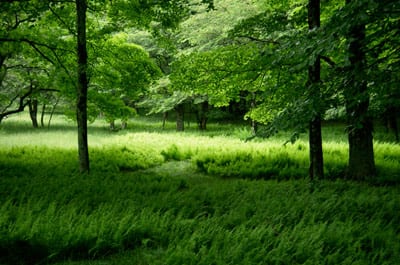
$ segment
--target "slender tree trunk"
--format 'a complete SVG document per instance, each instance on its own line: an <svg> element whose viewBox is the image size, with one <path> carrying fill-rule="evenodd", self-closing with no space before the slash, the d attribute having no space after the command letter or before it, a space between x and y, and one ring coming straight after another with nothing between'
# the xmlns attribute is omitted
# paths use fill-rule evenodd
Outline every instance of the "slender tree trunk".
<svg viewBox="0 0 400 265"><path fill-rule="evenodd" d="M256 120L252 119L251 120L251 127L252 135L256 135L258 130L258 124ZM253 91L252 95L251 104L251 110L255 109L257 105L256 102L256 95Z"/></svg>
<svg viewBox="0 0 400 265"><path fill-rule="evenodd" d="M77 22L77 48L78 70L77 95L77 113L78 135L78 145L79 161L80 171L83 173L88 173L90 168L89 165L88 139L87 134L87 92L88 88L87 67L87 60L86 35L86 20L87 0L76 0Z"/></svg>
<svg viewBox="0 0 400 265"><path fill-rule="evenodd" d="M121 119L121 130L123 130L127 128L127 119L123 119L122 121Z"/></svg>
<svg viewBox="0 0 400 265"><path fill-rule="evenodd" d="M345 90L346 109L348 124L349 158L347 177L356 180L362 180L368 177L372 177L376 175L376 171L374 159L373 140L372 130L373 130L372 120L368 113L369 103L370 98L367 86L365 70L366 60L363 43L365 39L365 25L356 25L351 27L348 38L349 40L349 59L350 63L348 84ZM350 4L351 0L346 0L346 4Z"/></svg>
<svg viewBox="0 0 400 265"><path fill-rule="evenodd" d="M179 104L179 105L175 107L176 113L176 130L179 131L184 131L184 104Z"/></svg>
<svg viewBox="0 0 400 265"><path fill-rule="evenodd" d="M30 99L28 104L29 112L33 127L36 128L38 128L37 112L38 112L38 100L36 99Z"/></svg>
<svg viewBox="0 0 400 265"><path fill-rule="evenodd" d="M7 72L5 68L3 68L3 65L7 57L0 54L0 86L1 86L3 81L5 77Z"/></svg>
<svg viewBox="0 0 400 265"><path fill-rule="evenodd" d="M197 117L198 125L199 130L206 130L207 126L208 115L208 110L209 106L208 101L203 101L205 102L200 103L198 107Z"/></svg>
<svg viewBox="0 0 400 265"><path fill-rule="evenodd" d="M163 112L163 116L162 129L165 129L166 120L168 119L168 112Z"/></svg>
<svg viewBox="0 0 400 265"><path fill-rule="evenodd" d="M110 130L114 131L116 129L115 126L115 121L113 118L111 121L110 119L109 126Z"/></svg>
<svg viewBox="0 0 400 265"><path fill-rule="evenodd" d="M47 127L48 127L49 130L50 127L52 118L54 114L56 108L59 102L61 97L58 97L56 102L53 106L51 111L50 114Z"/></svg>
<svg viewBox="0 0 400 265"><path fill-rule="evenodd" d="M41 127L43 128L45 126L44 123L44 119L46 107L46 104L43 104L42 106L41 117L40 122L41 120Z"/></svg>
<svg viewBox="0 0 400 265"><path fill-rule="evenodd" d="M322 135L321 130L321 93L319 85L320 81L320 58L318 56L314 64L309 67L308 72L309 95L313 103L313 110L316 112L309 123L309 134L310 164L309 173L310 179L320 179L324 178L323 163ZM309 30L313 30L320 27L320 0L309 0L308 7L308 20Z"/></svg>

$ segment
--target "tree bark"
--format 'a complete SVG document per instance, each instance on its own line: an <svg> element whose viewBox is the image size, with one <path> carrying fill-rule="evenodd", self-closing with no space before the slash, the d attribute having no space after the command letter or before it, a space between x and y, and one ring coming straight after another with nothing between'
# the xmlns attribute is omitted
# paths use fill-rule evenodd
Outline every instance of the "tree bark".
<svg viewBox="0 0 400 265"><path fill-rule="evenodd" d="M347 177L354 180L363 180L369 177L374 177L376 174L376 170L374 158L373 141L372 129L373 130L372 120L368 113L369 103L370 97L367 89L367 85L365 69L366 65L366 58L363 43L365 39L365 24L353 25L350 29L348 36L349 44L349 59L350 63L348 84L345 90L346 111L347 115L348 127L349 159L347 173ZM350 4L352 0L346 0L346 4Z"/></svg>
<svg viewBox="0 0 400 265"><path fill-rule="evenodd" d="M321 129L321 93L319 85L320 81L320 72L321 66L319 57L318 55L313 65L309 66L308 73L309 94L312 102L314 114L309 123L309 137L310 161L309 176L311 180L324 178L323 161L322 136ZM308 5L308 23L310 31L320 27L320 0L309 0Z"/></svg>
<svg viewBox="0 0 400 265"><path fill-rule="evenodd" d="M29 112L32 123L33 128L37 128L39 127L38 124L37 116L38 108L38 100L36 99L30 99L28 104Z"/></svg>
<svg viewBox="0 0 400 265"><path fill-rule="evenodd" d="M87 66L87 62L86 33L86 16L87 4L86 0L76 0L77 24L77 56L78 64L77 71L78 75L77 90L77 108L76 112L77 117L78 137L78 143L79 165L81 173L89 173L89 154L88 149L87 126L87 93L88 87Z"/></svg>
<svg viewBox="0 0 400 265"><path fill-rule="evenodd" d="M176 113L176 130L179 131L184 131L184 104L179 104L179 105L175 107Z"/></svg>

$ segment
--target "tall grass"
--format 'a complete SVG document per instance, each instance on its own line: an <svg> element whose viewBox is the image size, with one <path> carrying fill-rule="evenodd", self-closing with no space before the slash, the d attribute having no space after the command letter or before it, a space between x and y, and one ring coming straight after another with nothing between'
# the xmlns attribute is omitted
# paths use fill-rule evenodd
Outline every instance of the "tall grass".
<svg viewBox="0 0 400 265"><path fill-rule="evenodd" d="M111 132L101 123L92 124L89 131L92 173L82 176L77 171L77 160L74 125L60 119L56 128L34 130L22 121L5 121L0 130L0 264L208 264L400 264L400 194L398 186L378 186L341 180L346 164L347 151L342 129L334 127L324 131L325 167L327 174L332 179L308 183L306 179L308 168L308 145L304 138L294 144L283 145L288 136L283 133L272 139L245 142L247 129L222 125L211 127L210 132L200 133L190 130L184 133L175 134L173 126L161 131L161 123L149 123L142 120L133 121L127 131ZM376 141L375 146L380 185L398 183L400 150L398 145Z"/></svg>
<svg viewBox="0 0 400 265"><path fill-rule="evenodd" d="M311 190L308 181L275 182L271 181L229 180L202 177L202 181L189 177L193 168L187 167L180 174L166 178L160 173L97 174L84 177L73 174L65 176L50 177L30 176L14 179L12 191L2 198L2 206L0 210L0 255L7 264L50 262L62 259L85 259L102 258L111 254L129 250L157 252L157 260L153 255L143 258L142 264L396 264L400 257L399 229L400 215L400 196L397 188L372 187L367 185L340 181L333 182L319 181ZM9 189L2 177L2 194Z"/></svg>
<svg viewBox="0 0 400 265"><path fill-rule="evenodd" d="M117 132L110 132L104 122L98 121L90 125L89 132L89 142L92 152L93 163L92 168L96 170L131 170L148 167L147 163L155 158L151 165L161 164L163 160L191 160L203 172L222 177L234 177L258 179L280 179L303 178L308 175L308 150L307 135L303 135L295 144L285 144L291 133L281 133L270 139L258 140L248 142L244 141L250 134L250 130L243 126L224 124L210 124L208 132L198 132L193 124L185 133L175 133L173 121L168 123L165 130L161 129L161 120L152 119L152 123L142 118L137 118L129 122L129 129ZM0 146L14 155L21 152L13 149L19 147L26 148L30 147L37 148L45 147L66 149L70 151L66 157L66 163L72 164L76 157L76 132L74 123L61 117L56 117L50 130L44 129L35 130L31 129L27 118L17 116L16 120L6 120L0 129ZM325 168L326 176L331 179L344 178L348 155L347 141L344 126L335 124L326 126L323 130ZM371 181L383 184L400 182L400 145L384 141L388 137L377 130L375 145L375 154L379 177ZM46 157L46 152L43 148L41 157ZM33 160L31 168L38 164ZM43 159L45 164L52 159ZM12 163L22 164L15 159Z"/></svg>

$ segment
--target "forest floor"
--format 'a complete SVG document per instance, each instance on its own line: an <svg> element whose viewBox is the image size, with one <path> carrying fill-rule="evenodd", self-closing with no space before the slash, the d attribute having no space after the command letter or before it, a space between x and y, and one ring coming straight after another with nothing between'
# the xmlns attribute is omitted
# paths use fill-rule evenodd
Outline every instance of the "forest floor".
<svg viewBox="0 0 400 265"><path fill-rule="evenodd" d="M270 264L400 264L400 188L398 184L400 168L400 146L382 138L375 143L377 165L380 174L379 181L355 182L340 179L346 166L347 148L343 128L336 126L324 128L326 160L325 169L330 179L311 182L307 179L308 151L306 139L302 138L294 144L283 145L290 133L281 134L272 139L246 142L249 130L237 125L211 124L208 132L198 132L192 127L184 133L175 133L171 122L165 130L160 129L160 122L140 120L131 123L131 129L111 133L103 122L91 124L89 137L92 166L91 174L83 176L77 172L76 135L74 125L61 119L55 121L54 128L35 130L29 127L29 120L21 119L14 122L8 121L0 127L0 264L115 265L147 264L151 265Z"/></svg>

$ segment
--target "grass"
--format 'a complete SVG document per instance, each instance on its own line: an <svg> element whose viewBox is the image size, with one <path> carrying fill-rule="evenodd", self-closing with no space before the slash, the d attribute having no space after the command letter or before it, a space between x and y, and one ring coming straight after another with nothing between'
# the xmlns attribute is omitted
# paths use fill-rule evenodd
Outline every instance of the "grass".
<svg viewBox="0 0 400 265"><path fill-rule="evenodd" d="M346 165L347 148L343 128L335 126L324 129L326 170L331 179L311 183L306 179L308 147L304 137L293 145L282 146L289 134L281 134L270 140L243 141L249 131L236 125L211 124L207 132L199 133L192 127L184 133L175 133L173 123L168 123L166 130L161 130L161 121L132 120L127 131L111 132L100 121L90 125L89 137L92 166L92 174L83 176L77 173L76 135L74 124L58 117L50 129L33 130L24 116L6 120L0 129L0 264L56 264L60 265L149 264L337 264L400 264L400 192L398 185L382 185L398 183L400 150L398 145L380 140L375 143L377 165L380 173L378 186L370 183L356 183L339 179Z"/></svg>

